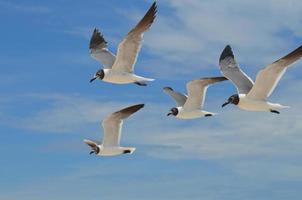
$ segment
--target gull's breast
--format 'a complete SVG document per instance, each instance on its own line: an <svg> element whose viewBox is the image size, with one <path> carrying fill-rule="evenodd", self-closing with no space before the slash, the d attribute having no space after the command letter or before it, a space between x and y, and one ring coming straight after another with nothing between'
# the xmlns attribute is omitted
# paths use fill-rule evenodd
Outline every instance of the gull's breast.
<svg viewBox="0 0 302 200"><path fill-rule="evenodd" d="M108 82L121 84L130 83L134 82L134 77L132 73L122 72L110 70L108 73L106 73L104 78L103 81Z"/></svg>
<svg viewBox="0 0 302 200"><path fill-rule="evenodd" d="M253 111L266 111L270 110L270 106L267 101L263 100L259 100L253 99L246 97L241 97L239 102L238 107L244 110Z"/></svg>
<svg viewBox="0 0 302 200"><path fill-rule="evenodd" d="M183 109L180 109L178 115L176 117L180 119L190 119L199 118L205 115L203 113L201 110L192 110L188 111Z"/></svg>

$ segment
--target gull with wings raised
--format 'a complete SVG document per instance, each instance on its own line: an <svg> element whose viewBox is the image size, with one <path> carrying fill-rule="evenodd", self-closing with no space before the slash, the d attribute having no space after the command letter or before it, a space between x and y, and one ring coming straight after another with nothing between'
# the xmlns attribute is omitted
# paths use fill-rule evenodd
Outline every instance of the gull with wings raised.
<svg viewBox="0 0 302 200"><path fill-rule="evenodd" d="M279 114L279 109L288 108L288 106L284 106L280 104L268 102L267 99L271 94L277 85L279 81L289 66L301 58L302 54L302 45L287 55L270 64L258 72L255 83L241 70L234 57L231 47L228 44L223 51L220 57L219 63L222 74L234 83L237 88L238 93L231 96L228 99L222 106L223 107L230 103L236 105L241 109L251 111L266 111Z"/></svg>
<svg viewBox="0 0 302 200"><path fill-rule="evenodd" d="M210 84L212 84L226 80L228 80L224 77L211 77L209 78L202 78L197 80L193 80L187 83L186 87L187 85L188 96L175 91L170 87L166 87L165 86L164 91L168 94L176 101L177 107L173 107L167 115L167 116L172 115L180 119L192 119L196 118L213 116L216 113L213 113L202 110L204 103L207 89Z"/></svg>
<svg viewBox="0 0 302 200"><path fill-rule="evenodd" d="M118 84L123 84L134 83L141 86L145 86L147 81L153 81L154 79L147 78L134 74L134 67L139 53L142 45L143 35L151 26L156 16L157 9L156 2L154 2L143 18L140 21L126 36L120 43L118 46L117 54L116 56L111 52L108 49L107 43L103 36L98 29L95 29L91 38L89 47L91 56L101 63L104 68L97 71L93 78L89 81L91 82L97 79L104 80L102 81Z"/></svg>
<svg viewBox="0 0 302 200"><path fill-rule="evenodd" d="M99 156L113 156L123 154L127 154L127 153L131 154L135 151L135 147L121 147L120 144L120 140L123 122L123 120L127 118L131 115L139 110L144 107L144 104L138 104L123 109L119 111L115 112L103 120L102 124L104 131L104 135L102 144L92 140L85 139L84 142L91 147L92 151L91 150L90 154L95 154Z"/></svg>

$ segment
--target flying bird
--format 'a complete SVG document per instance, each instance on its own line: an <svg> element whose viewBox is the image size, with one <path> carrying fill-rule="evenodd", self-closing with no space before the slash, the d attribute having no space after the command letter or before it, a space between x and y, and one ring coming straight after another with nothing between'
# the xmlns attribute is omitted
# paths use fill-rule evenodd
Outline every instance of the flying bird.
<svg viewBox="0 0 302 200"><path fill-rule="evenodd" d="M271 94L277 85L282 76L286 71L289 66L301 58L302 54L302 45L287 55L268 65L264 68L258 72L255 83L241 70L234 57L231 47L228 44L223 51L220 57L219 61L220 69L223 75L233 82L237 88L238 93L231 96L228 99L222 106L223 107L230 103L236 105L241 109L249 111L266 111L279 114L279 109L288 108L288 106L284 106L280 104L268 102L267 99Z"/></svg>
<svg viewBox="0 0 302 200"><path fill-rule="evenodd" d="M226 80L228 80L224 77L211 77L209 78L202 78L197 80L193 80L187 83L186 88L187 86L188 96L184 94L175 91L170 87L163 87L164 91L168 94L176 101L177 107L175 107L171 108L169 114L168 112L167 116L172 115L180 119L192 119L196 118L213 116L216 113L213 113L202 110L203 108L204 103L207 89L210 84L212 84Z"/></svg>
<svg viewBox="0 0 302 200"><path fill-rule="evenodd" d="M123 154L131 154L135 151L135 147L121 147L120 144L120 140L123 122L123 120L127 118L131 115L139 110L144 107L144 104L138 104L123 109L116 112L115 112L103 120L102 124L104 131L104 135L102 144L96 141L85 139L84 142L85 143L90 146L92 150L89 154L95 154L99 156L113 156Z"/></svg>
<svg viewBox="0 0 302 200"><path fill-rule="evenodd" d="M115 55L111 52L108 49L107 43L103 36L98 29L95 28L93 34L91 38L89 47L91 56L101 63L104 68L97 71L93 78L89 81L91 82L97 79L104 80L102 81L118 84L123 84L134 83L141 86L145 86L148 84L144 83L148 81L153 81L154 79L142 77L134 74L134 67L139 53L142 45L143 35L151 26L156 16L157 9L156 2L154 2L145 15L140 21L125 37L118 46L117 55Z"/></svg>

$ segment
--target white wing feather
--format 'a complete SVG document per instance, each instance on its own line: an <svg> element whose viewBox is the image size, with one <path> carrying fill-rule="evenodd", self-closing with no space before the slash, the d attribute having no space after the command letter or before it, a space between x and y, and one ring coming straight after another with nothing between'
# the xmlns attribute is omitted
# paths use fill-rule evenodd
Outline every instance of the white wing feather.
<svg viewBox="0 0 302 200"><path fill-rule="evenodd" d="M107 46L107 42L105 40L103 36L98 29L94 29L94 31L91 37L89 47L91 56L98 61L105 67L103 68L111 68L114 63L116 58L114 54L108 50Z"/></svg>
<svg viewBox="0 0 302 200"><path fill-rule="evenodd" d="M206 93L208 86L211 84L222 81L227 80L225 77L214 77L210 78L204 78L197 80L190 81L187 85L188 97L186 102L183 107L188 110L202 109L202 108L204 104Z"/></svg>
<svg viewBox="0 0 302 200"><path fill-rule="evenodd" d="M156 16L157 9L155 1L141 20L127 35L118 46L116 61L113 66L112 69L119 71L127 72L132 73L134 70L134 66L136 62L138 55L142 45L142 40L144 32L148 30L152 24Z"/></svg>
<svg viewBox="0 0 302 200"><path fill-rule="evenodd" d="M228 44L223 51L220 57L219 61L220 69L223 75L233 82L233 83L237 88L239 94L246 94L250 91L254 84L251 78L246 75L240 68L235 59L231 48Z"/></svg>
<svg viewBox="0 0 302 200"><path fill-rule="evenodd" d="M164 87L163 90L164 88L164 92L165 92L173 98L176 102L177 106L183 106L185 103L187 99L187 96L181 93L175 91L170 87Z"/></svg>
<svg viewBox="0 0 302 200"><path fill-rule="evenodd" d="M248 92L247 96L254 99L266 100L271 94L277 85L279 81L290 65L300 59L302 55L302 46L301 46L295 50L282 58L269 65L260 71L258 72L255 83L253 87L249 93Z"/></svg>
<svg viewBox="0 0 302 200"><path fill-rule="evenodd" d="M140 109L144 107L144 104L136 104L138 105L131 106L123 109L112 114L108 117L103 120L102 125L104 130L103 145L104 146L119 146L123 122L123 118L124 119L128 118L131 115L136 112Z"/></svg>

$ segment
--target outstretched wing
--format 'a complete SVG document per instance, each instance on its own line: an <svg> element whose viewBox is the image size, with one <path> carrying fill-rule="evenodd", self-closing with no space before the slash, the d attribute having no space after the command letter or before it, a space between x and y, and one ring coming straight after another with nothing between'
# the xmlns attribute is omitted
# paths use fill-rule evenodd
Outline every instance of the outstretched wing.
<svg viewBox="0 0 302 200"><path fill-rule="evenodd" d="M96 147L100 144L98 142L91 140L85 139L84 142L85 143L93 149L91 150L97 151L98 147Z"/></svg>
<svg viewBox="0 0 302 200"><path fill-rule="evenodd" d="M105 68L111 68L113 64L115 61L115 55L107 49L107 43L104 38L103 36L98 29L95 28L90 40L90 44L89 47L91 56L101 63Z"/></svg>
<svg viewBox="0 0 302 200"><path fill-rule="evenodd" d="M302 55L302 46L301 46L296 49L287 55L279 59L258 72L255 83L253 87L249 93L247 95L251 98L264 100L269 97L275 88L288 67L293 63L300 59Z"/></svg>
<svg viewBox="0 0 302 200"><path fill-rule="evenodd" d="M184 104L184 108L188 110L191 110L200 109L203 107L207 89L209 85L214 83L226 80L228 79L224 77L212 77L210 78L204 78L196 80L190 81L187 85L188 97L186 103Z"/></svg>
<svg viewBox="0 0 302 200"><path fill-rule="evenodd" d="M241 70L234 57L234 55L230 46L228 44L223 51L220 57L219 61L220 69L223 75L233 82L237 88L239 94L246 94L250 91L253 86L253 82L250 77L249 77Z"/></svg>
<svg viewBox="0 0 302 200"><path fill-rule="evenodd" d="M113 69L121 71L124 71L132 73L134 69L134 66L136 62L138 54L141 48L142 43L143 33L149 29L153 22L156 16L157 9L156 4L156 2L154 2L143 18L141 20L127 35L122 41L119 45L118 48L116 61L114 64Z"/></svg>
<svg viewBox="0 0 302 200"><path fill-rule="evenodd" d="M125 119L145 106L143 105L145 104L138 104L123 109L112 114L110 116L103 120L102 124L104 131L103 145L106 146L119 146L120 142L121 131L122 129L123 119Z"/></svg>
<svg viewBox="0 0 302 200"><path fill-rule="evenodd" d="M176 92L170 87L165 87L163 88L164 92L165 92L173 98L176 102L177 106L183 106L185 103L187 99L187 96L178 92Z"/></svg>

